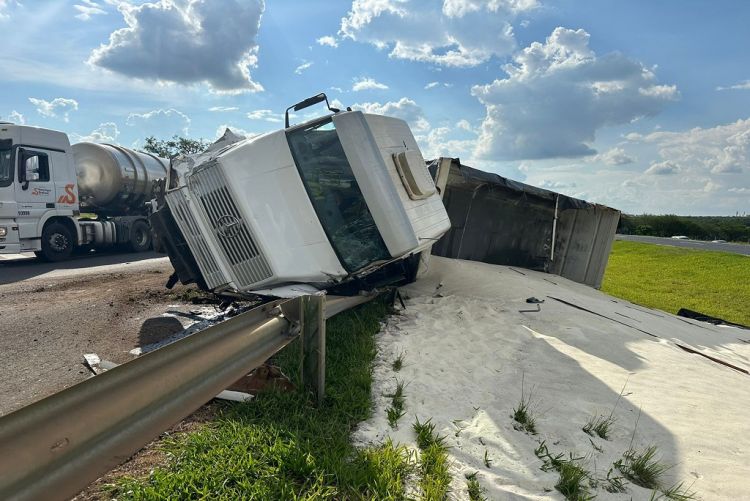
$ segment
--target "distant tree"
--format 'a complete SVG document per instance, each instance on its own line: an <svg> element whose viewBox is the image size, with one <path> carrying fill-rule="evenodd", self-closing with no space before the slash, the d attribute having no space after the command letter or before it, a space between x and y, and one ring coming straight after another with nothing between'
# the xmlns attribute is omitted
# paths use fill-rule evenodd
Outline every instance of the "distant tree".
<svg viewBox="0 0 750 501"><path fill-rule="evenodd" d="M715 216L687 216L665 215L634 215L622 214L618 228L618 232L626 234L635 234L667 237L675 235L685 235L691 238L706 240L723 239L731 241L750 242L750 217L744 216L723 217Z"/></svg>
<svg viewBox="0 0 750 501"><path fill-rule="evenodd" d="M638 225L635 230L636 235L651 235L655 234L653 228L649 225L644 225Z"/></svg>
<svg viewBox="0 0 750 501"><path fill-rule="evenodd" d="M203 139L195 139L187 138L175 135L172 139L159 140L152 136L146 138L143 150L163 158L169 159L177 155L184 155L200 153L206 150L211 143Z"/></svg>

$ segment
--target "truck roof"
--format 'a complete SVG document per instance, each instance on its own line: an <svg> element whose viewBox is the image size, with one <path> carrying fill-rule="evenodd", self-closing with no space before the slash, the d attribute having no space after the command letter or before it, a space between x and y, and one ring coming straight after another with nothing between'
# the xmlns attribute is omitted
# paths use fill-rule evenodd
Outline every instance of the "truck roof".
<svg viewBox="0 0 750 501"><path fill-rule="evenodd" d="M32 146L43 147L47 149L58 149L67 151L70 147L70 143L67 134L55 130L31 126L10 124L8 129L16 129L19 134L18 139L18 143L25 145Z"/></svg>

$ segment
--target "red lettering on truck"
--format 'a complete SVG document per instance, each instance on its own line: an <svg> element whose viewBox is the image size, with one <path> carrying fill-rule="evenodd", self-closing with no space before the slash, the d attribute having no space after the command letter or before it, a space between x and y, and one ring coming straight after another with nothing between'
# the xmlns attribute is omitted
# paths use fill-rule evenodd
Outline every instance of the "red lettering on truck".
<svg viewBox="0 0 750 501"><path fill-rule="evenodd" d="M56 203L65 204L74 204L76 201L76 196L74 192L74 184L67 184L64 188L66 195L61 195Z"/></svg>

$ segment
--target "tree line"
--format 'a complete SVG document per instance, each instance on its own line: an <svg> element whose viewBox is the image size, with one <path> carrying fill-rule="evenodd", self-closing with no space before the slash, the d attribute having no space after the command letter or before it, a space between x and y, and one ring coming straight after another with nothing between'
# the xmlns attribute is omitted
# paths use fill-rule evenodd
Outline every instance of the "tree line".
<svg viewBox="0 0 750 501"><path fill-rule="evenodd" d="M709 216L645 215L634 215L622 214L620 220L617 232L623 234L642 235L664 237L669 237L677 235L683 235L695 240L714 240L718 239L741 242L750 242L750 216L727 217Z"/></svg>

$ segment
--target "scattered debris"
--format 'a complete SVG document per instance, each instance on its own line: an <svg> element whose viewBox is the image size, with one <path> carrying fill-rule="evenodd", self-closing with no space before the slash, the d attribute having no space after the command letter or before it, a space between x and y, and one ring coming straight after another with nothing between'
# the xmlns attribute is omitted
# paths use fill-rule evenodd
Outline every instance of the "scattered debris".
<svg viewBox="0 0 750 501"><path fill-rule="evenodd" d="M214 398L229 401L242 402L246 402L253 399L254 395L242 392L229 390L224 390Z"/></svg>
<svg viewBox="0 0 750 501"><path fill-rule="evenodd" d="M96 376L100 373L99 365L101 361L99 356L93 352L89 354L83 354L84 359L84 363Z"/></svg>
<svg viewBox="0 0 750 501"><path fill-rule="evenodd" d="M241 392L252 395L256 395L261 391L268 388L280 389L284 391L295 391L295 386L287 376L283 373L279 367L273 365L265 364L257 368L228 387L228 391Z"/></svg>
<svg viewBox="0 0 750 501"><path fill-rule="evenodd" d="M528 312L540 312L541 310L541 305L546 300L536 298L532 296L526 299L526 303L532 304L536 304L536 309L528 310L518 310L518 311L523 313Z"/></svg>

